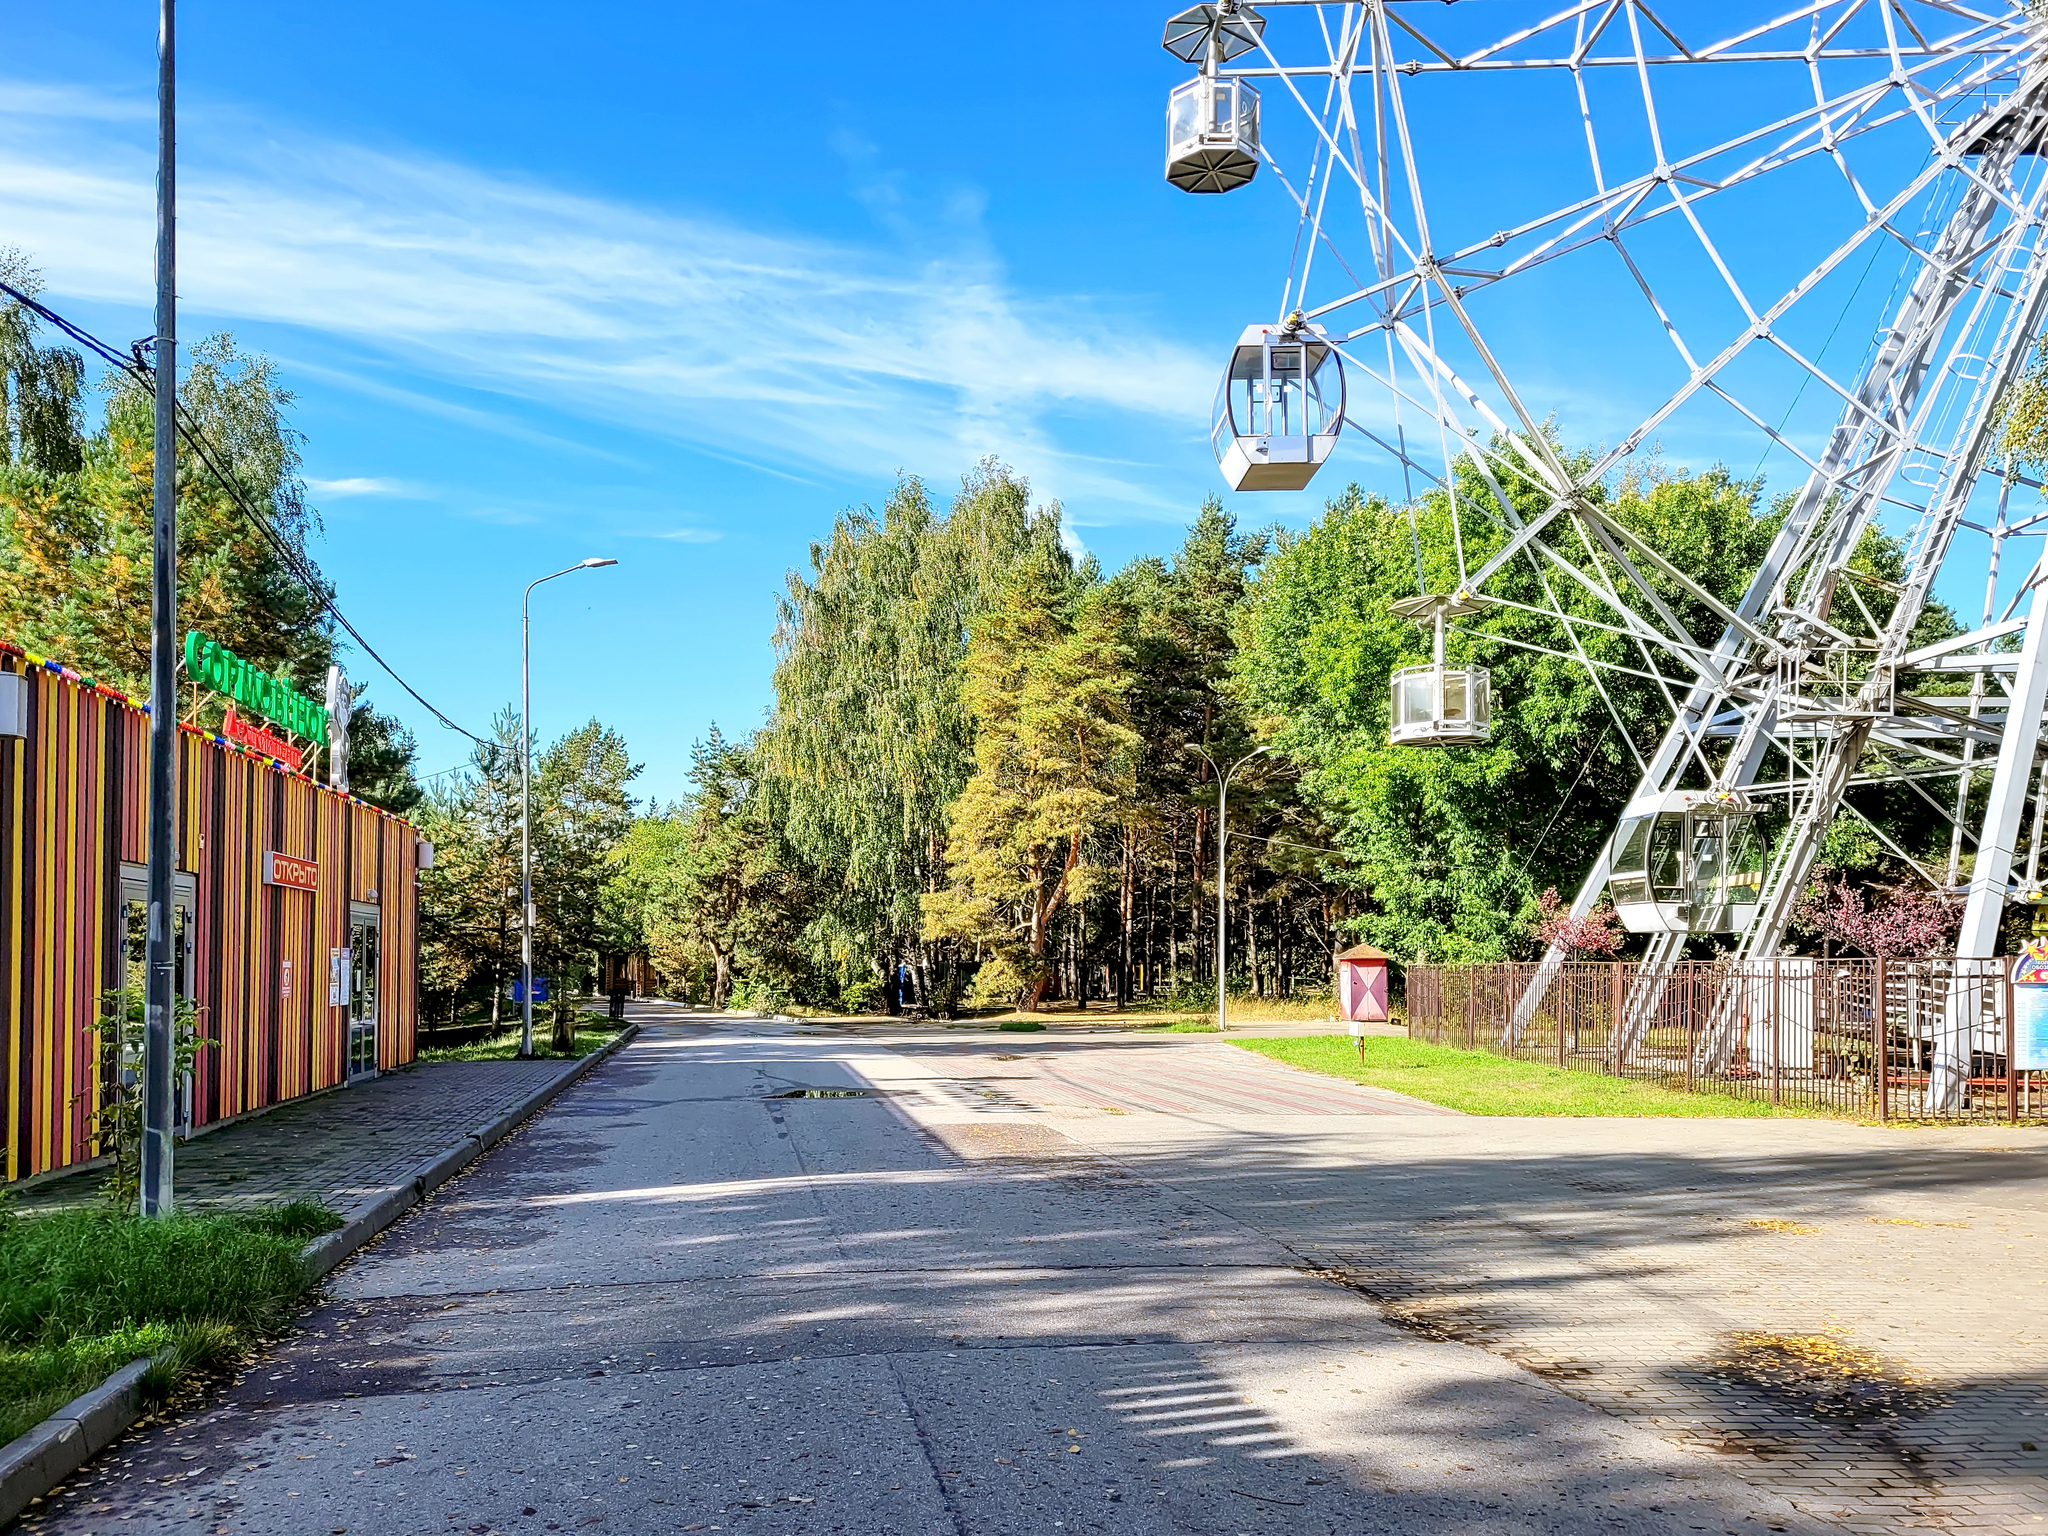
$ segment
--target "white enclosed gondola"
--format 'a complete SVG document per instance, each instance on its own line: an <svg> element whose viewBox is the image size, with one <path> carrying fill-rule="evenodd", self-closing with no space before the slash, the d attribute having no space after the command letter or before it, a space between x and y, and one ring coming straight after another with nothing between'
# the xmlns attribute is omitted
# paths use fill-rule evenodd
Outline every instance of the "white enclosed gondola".
<svg viewBox="0 0 2048 1536"><path fill-rule="evenodd" d="M1485 668L1447 666L1443 630L1447 619L1478 612L1483 605L1466 594L1451 595L1427 594L1392 604L1395 613L1432 629L1432 663L1394 671L1390 691L1390 741L1398 745L1444 746L1484 744L1490 737L1491 706L1489 673Z"/></svg>
<svg viewBox="0 0 2048 1536"><path fill-rule="evenodd" d="M1240 336L1216 398L1212 420L1212 446L1226 481L1234 491L1289 490L1304 488L1334 450L1344 421L1345 389L1342 361L1322 328L1303 323L1298 314L1278 326L1248 326Z"/></svg>
<svg viewBox="0 0 2048 1536"><path fill-rule="evenodd" d="M1248 184L1255 176L1259 162L1259 93L1240 79L1218 77L1218 67L1258 47L1266 22L1255 9L1236 0L1214 0L1185 9L1167 23L1161 45L1176 57L1200 67L1200 77L1172 91L1168 109L1167 178L1172 185L1192 193L1224 193Z"/></svg>
<svg viewBox="0 0 2048 1536"><path fill-rule="evenodd" d="M1234 78L1218 78L1207 73L1175 89L1169 98L1166 176L1171 185L1192 193L1224 193L1250 183L1259 165L1259 94L1250 84Z"/></svg>
<svg viewBox="0 0 2048 1536"><path fill-rule="evenodd" d="M1620 921L1629 931L1735 934L1745 931L1757 913L1767 848L1756 823L1758 805L1737 791L1682 790L1643 794L1628 804L1615 837L1608 886Z"/></svg>

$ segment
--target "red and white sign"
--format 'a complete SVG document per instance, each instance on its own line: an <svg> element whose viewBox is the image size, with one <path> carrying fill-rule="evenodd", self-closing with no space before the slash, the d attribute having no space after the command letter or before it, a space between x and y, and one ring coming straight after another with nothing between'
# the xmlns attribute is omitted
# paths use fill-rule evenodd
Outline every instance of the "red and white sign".
<svg viewBox="0 0 2048 1536"><path fill-rule="evenodd" d="M225 716L223 734L229 739L281 762L290 770L296 772L301 767L302 753L281 737L264 726L243 719L230 707Z"/></svg>
<svg viewBox="0 0 2048 1536"><path fill-rule="evenodd" d="M319 871L316 863L268 850L264 856L264 883L310 892L316 891Z"/></svg>

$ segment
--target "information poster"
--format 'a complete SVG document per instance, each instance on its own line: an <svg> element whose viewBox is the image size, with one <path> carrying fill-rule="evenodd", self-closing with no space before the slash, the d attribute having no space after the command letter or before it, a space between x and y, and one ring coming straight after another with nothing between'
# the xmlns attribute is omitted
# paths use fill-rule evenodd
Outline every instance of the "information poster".
<svg viewBox="0 0 2048 1536"><path fill-rule="evenodd" d="M2013 970L2013 1016L2010 1020L2012 1069L2024 1071L2048 1070L2048 938L2032 938L2015 962Z"/></svg>

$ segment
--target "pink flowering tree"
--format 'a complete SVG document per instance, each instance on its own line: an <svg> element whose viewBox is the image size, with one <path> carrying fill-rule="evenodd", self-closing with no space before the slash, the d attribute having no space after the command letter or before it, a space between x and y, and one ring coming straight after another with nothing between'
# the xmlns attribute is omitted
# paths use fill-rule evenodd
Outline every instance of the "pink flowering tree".
<svg viewBox="0 0 2048 1536"><path fill-rule="evenodd" d="M1947 943L1953 934L1957 917L1954 904L1935 892L1917 886L1881 893L1874 904L1865 892L1841 877L1812 888L1801 904L1794 919L1821 937L1827 956L1838 946L1875 958L1924 957Z"/></svg>
<svg viewBox="0 0 2048 1536"><path fill-rule="evenodd" d="M1590 955L1612 956L1625 938L1618 926L1617 914L1604 898L1586 917L1575 917L1553 886L1543 892L1538 901L1539 912L1532 931L1535 938L1546 947L1556 946L1564 949L1568 957L1575 959Z"/></svg>

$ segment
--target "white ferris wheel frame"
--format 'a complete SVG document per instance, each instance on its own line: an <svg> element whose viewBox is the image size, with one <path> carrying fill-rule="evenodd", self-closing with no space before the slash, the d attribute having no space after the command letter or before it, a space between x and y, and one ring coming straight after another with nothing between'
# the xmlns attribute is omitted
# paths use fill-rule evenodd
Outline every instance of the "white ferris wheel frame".
<svg viewBox="0 0 2048 1536"><path fill-rule="evenodd" d="M2038 892L2043 793L2023 879L2014 887L2012 860L2039 753L2048 667L2048 569L2038 562L2001 608L1998 568L2008 540L2048 527L2048 512L2015 513L2010 491L2040 483L1992 454L1999 407L2048 320L2048 26L2020 4L1925 0L1807 0L1711 40L1670 21L1678 0L1576 0L1476 47L1450 40L1437 18L1511 9L1474 0L1255 0L1257 46L1211 71L1253 81L1276 107L1284 96L1314 128L1306 174L1291 178L1263 132L1259 155L1300 216L1279 313L1323 326L1359 385L1345 425L1453 500L1453 529L1469 514L1492 518L1506 542L1472 570L1456 538L1461 588L1489 601L1488 580L1525 561L1539 577L1550 617L1618 720L1599 675L1608 667L1654 681L1671 712L1662 740L1646 758L1622 730L1641 772L1637 794L1673 789L1693 770L1713 788L1784 797L1790 814L1737 959L1775 955L1825 834L1859 784L1901 784L1930 802L1952 826L1945 885L1966 895L1957 958L1991 956L2006 900ZM1545 264L1602 244L1614 250L1679 363L1683 379L1617 442L1582 466L1568 463L1472 316L1472 298ZM1806 470L1806 483L1743 599L1725 604L1614 517L1593 491L1686 405L1716 401ZM1428 76L1561 71L1575 88L1592 190L1566 204L1446 251L1435 248L1409 96ZM1713 200L1816 156L1838 169L1864 217L1799 277L1768 297L1744 286L1700 217ZM1671 71L1716 65L1801 66L1812 96L1796 110L1685 151L1671 147L1658 90ZM1894 245L1906 268L1858 374L1836 376L1783 335L1783 318L1856 255ZM1697 346L1630 246L1674 222L1689 231L1741 318L1731 334ZM1967 633L1916 649L1910 638L1959 530L1989 539L1983 622ZM1742 367L1762 352L1838 403L1834 430L1808 443L1743 398ZM1604 71L1633 76L1653 164L1610 179L1588 80ZM1864 530L1877 519L1910 526L1893 612L1880 624L1848 565ZM1889 189L1859 174L1847 151L1870 134L1924 131L1925 165ZM1650 574L1676 585L1721 622L1718 636L1694 636L1658 594ZM1368 256L1355 267L1332 237L1333 188L1364 222ZM1642 665L1623 668L1584 649L1586 629L1626 635ZM1968 696L1914 697L1901 677L1967 671ZM1501 486L1504 472L1541 486L1550 504L1524 518ZM1612 624L1567 611L1556 591L1570 582L1610 610ZM1583 916L1605 891L1611 836L1573 903ZM1642 973L1669 972L1686 936L1656 934ZM1959 1095L1969 1062L1938 1059L1936 1101ZM1462 505L1452 467L1463 459L1489 495ZM1356 401L1376 390L1390 423L1361 420ZM1757 779L1772 746L1792 770L1775 783ZM1653 982L1630 1005L1638 1029L1657 1001ZM1347 281L1326 297L1311 287L1334 264ZM1507 1030L1515 1034L1541 1000L1539 984ZM1969 811L1987 765L1992 779L1980 816ZM1967 882L1960 877L1966 838L1975 845Z"/></svg>

